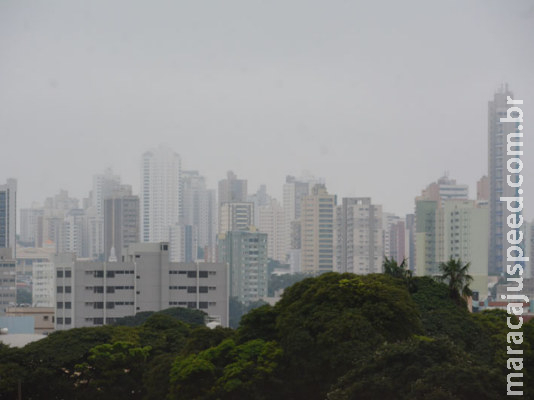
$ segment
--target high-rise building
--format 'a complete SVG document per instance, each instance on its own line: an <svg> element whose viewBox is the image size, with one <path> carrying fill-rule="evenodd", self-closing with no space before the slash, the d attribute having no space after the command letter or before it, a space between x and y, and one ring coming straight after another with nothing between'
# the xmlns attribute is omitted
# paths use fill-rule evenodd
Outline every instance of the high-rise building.
<svg viewBox="0 0 534 400"><path fill-rule="evenodd" d="M108 197L104 201L104 260L111 261L123 260L121 259L126 246L139 242L140 222L140 210L139 197L131 195L131 189L124 188L113 193Z"/></svg>
<svg viewBox="0 0 534 400"><path fill-rule="evenodd" d="M444 252L443 230L442 217L444 203L448 200L468 200L468 185L458 184L452 179L445 175L429 185L422 192L422 194L415 199L415 243L412 244L415 249L415 272L419 275L434 275L439 273L439 265L443 260L438 256Z"/></svg>
<svg viewBox="0 0 534 400"><path fill-rule="evenodd" d="M284 211L279 202L275 199L271 199L268 205L260 205L259 208L258 227L259 231L267 233L268 243L268 257L282 263L286 261L286 256L284 244Z"/></svg>
<svg viewBox="0 0 534 400"><path fill-rule="evenodd" d="M267 234L259 232L253 228L247 231L235 231L224 234L220 234L218 238L218 261L228 263L230 274L230 296L243 303L251 302L267 296L268 278Z"/></svg>
<svg viewBox="0 0 534 400"><path fill-rule="evenodd" d="M218 198L219 206L225 203L234 203L247 202L247 180L237 179L237 176L231 171L227 171L227 178L219 181L218 188Z"/></svg>
<svg viewBox="0 0 534 400"><path fill-rule="evenodd" d="M251 195L247 195L248 202L252 202L254 205L254 212L253 225L258 226L259 220L260 207L270 205L271 197L267 193L266 185L261 185L257 192Z"/></svg>
<svg viewBox="0 0 534 400"><path fill-rule="evenodd" d="M382 206L373 204L370 198L344 198L341 205L337 207L336 218L336 271L341 272L348 272L360 274L378 273L382 272L382 266L384 255L384 235Z"/></svg>
<svg viewBox="0 0 534 400"><path fill-rule="evenodd" d="M0 185L0 248L11 248L13 252L13 258L16 258L16 215L17 217L16 210L17 208L16 203L17 183L17 179L8 179L5 185Z"/></svg>
<svg viewBox="0 0 534 400"><path fill-rule="evenodd" d="M513 94L506 85L495 94L493 100L488 103L488 165L489 187L490 222L489 267L489 275L501 275L506 267L506 250L508 246L506 235L508 229L506 219L508 215L505 202L500 201L500 197L515 197L515 190L507 184L507 164L508 158L507 153L509 149L515 149L511 143L517 141L522 135L518 129L518 122L501 122L499 118L505 118L508 110L507 97L515 98Z"/></svg>
<svg viewBox="0 0 534 400"><path fill-rule="evenodd" d="M208 314L210 319L217 321L223 326L228 326L228 272L226 264L208 263L174 263L169 261L168 243L140 243L129 246L124 256L124 261L112 262L75 261L65 262L56 265L56 329L61 330L80 327L97 326L112 323L117 319L145 311L158 311L171 307L182 307L202 310Z"/></svg>
<svg viewBox="0 0 534 400"><path fill-rule="evenodd" d="M64 253L73 253L80 258L88 258L88 250L86 246L87 242L87 235L85 213L83 209L72 209L66 213L61 228L59 248L59 252Z"/></svg>
<svg viewBox="0 0 534 400"><path fill-rule="evenodd" d="M217 212L216 193L215 189L207 189L205 178L196 171L183 171L182 177L183 185L183 213L182 224L195 227L198 237L197 239L198 245L204 253L204 259L207 261L214 261L216 245L216 238L218 226Z"/></svg>
<svg viewBox="0 0 534 400"><path fill-rule="evenodd" d="M409 236L406 230L406 225L405 220L391 213L383 213L383 232L384 254L388 259L398 261L399 263L408 258L409 250L407 243L407 237Z"/></svg>
<svg viewBox="0 0 534 400"><path fill-rule="evenodd" d="M328 194L326 187L322 184L317 184L312 189L310 195L303 196L301 206L301 214L300 218L301 230L301 271L305 273L318 274L326 272L330 272L334 270L334 253L335 249L334 240L334 216L336 201L336 196Z"/></svg>
<svg viewBox="0 0 534 400"><path fill-rule="evenodd" d="M143 156L141 175L141 242L169 242L170 227L178 223L181 212L181 163L180 156L167 147L162 146L146 152Z"/></svg>
<svg viewBox="0 0 534 400"><path fill-rule="evenodd" d="M31 247L36 247L36 238L38 237L39 223L40 218L42 218L44 214L44 210L36 205L31 208L21 209L20 212L20 233L19 242L23 245Z"/></svg>
<svg viewBox="0 0 534 400"><path fill-rule="evenodd" d="M443 241L443 253L437 256L439 261L446 262L451 258L460 260L465 263L470 263L469 273L474 279L470 286L472 290L478 292L481 299L486 298L488 293L488 256L489 234L489 209L487 204L482 205L473 200L446 200L442 209Z"/></svg>
<svg viewBox="0 0 534 400"><path fill-rule="evenodd" d="M220 206L219 215L219 234L223 234L230 231L246 230L253 225L254 206L253 203L243 202L245 203L225 203Z"/></svg>
<svg viewBox="0 0 534 400"><path fill-rule="evenodd" d="M34 262L32 266L32 303L33 307L55 307L55 267L53 262Z"/></svg>
<svg viewBox="0 0 534 400"><path fill-rule="evenodd" d="M477 200L480 201L484 201L488 202L489 201L490 193L490 181L488 176L484 175L478 182L477 180Z"/></svg>
<svg viewBox="0 0 534 400"><path fill-rule="evenodd" d="M192 262L197 261L198 256L198 234L196 226L190 225L176 224L169 229L171 229L169 247L170 245L170 262Z"/></svg>
<svg viewBox="0 0 534 400"><path fill-rule="evenodd" d="M7 308L16 305L16 261L12 254L12 250L9 248L0 248L0 315L4 314Z"/></svg>
<svg viewBox="0 0 534 400"><path fill-rule="evenodd" d="M120 189L121 185L121 180L120 176L113 174L112 168L108 168L103 174L97 174L93 176L93 188L91 194L91 204L95 207L97 211L97 215L103 218L104 214L104 199L111 197L112 194Z"/></svg>

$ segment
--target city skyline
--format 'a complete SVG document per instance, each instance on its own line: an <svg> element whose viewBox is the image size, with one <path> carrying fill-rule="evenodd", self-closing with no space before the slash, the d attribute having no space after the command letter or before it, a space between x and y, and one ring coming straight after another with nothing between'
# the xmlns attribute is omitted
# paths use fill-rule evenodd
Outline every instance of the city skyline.
<svg viewBox="0 0 534 400"><path fill-rule="evenodd" d="M62 188L81 199L92 176L109 166L139 193L138 170L143 151L166 142L181 156L184 169L199 170L211 189L228 169L249 180L251 192L264 183L272 195L280 200L285 175L300 176L304 170L325 178L329 191L342 197L365 196L398 215L413 212L413 194L445 172L471 187L487 170L487 106L495 91L505 82L524 103L525 116L531 115L534 102L532 5L527 1L509 3L488 1L437 3L413 2L421 13L411 13L405 4L390 3L390 14L373 4L332 2L327 14L318 2L291 2L280 14L277 5L261 4L259 11L243 2L207 7L200 5L159 4L146 11L135 3L89 4L82 8L67 1L23 10L7 0L0 7L0 51L4 56L0 68L0 125L3 139L19 151L8 151L0 160L0 182L14 176L19 182L19 208L28 208L32 201L52 195ZM533 179L525 179L526 217L533 219ZM525 176L533 176L534 165L525 162ZM534 143L525 139L525 153L534 152ZM531 131L526 118L525 133ZM146 29L138 30L140 20ZM120 17L120 29L114 21Z"/></svg>

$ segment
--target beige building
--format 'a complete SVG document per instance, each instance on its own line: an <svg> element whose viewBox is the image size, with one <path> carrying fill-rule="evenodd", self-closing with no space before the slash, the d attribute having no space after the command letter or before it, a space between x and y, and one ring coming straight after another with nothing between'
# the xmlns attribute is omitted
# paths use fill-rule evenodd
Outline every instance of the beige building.
<svg viewBox="0 0 534 400"><path fill-rule="evenodd" d="M341 205L337 207L336 252L336 259L337 271L360 274L381 273L384 253L384 235L382 206L373 204L370 198L344 198Z"/></svg>
<svg viewBox="0 0 534 400"><path fill-rule="evenodd" d="M322 184L318 184L313 187L310 195L303 196L301 206L301 272L308 273L317 274L334 271L334 216L336 201L336 196L328 194L326 187Z"/></svg>
<svg viewBox="0 0 534 400"><path fill-rule="evenodd" d="M231 231L245 230L254 224L253 220L254 216L254 204L249 202L240 202L238 203L225 203L220 206L219 215L219 228L218 230L219 234L224 234Z"/></svg>
<svg viewBox="0 0 534 400"><path fill-rule="evenodd" d="M286 260L286 248L284 245L284 211L279 202L275 199L271 199L270 204L259 207L259 215L258 230L267 234L267 240L268 258L284 263Z"/></svg>
<svg viewBox="0 0 534 400"><path fill-rule="evenodd" d="M11 307L6 310L6 316L19 316L34 317L34 333L36 334L47 335L55 330L54 328L55 318L54 314L55 312L54 307Z"/></svg>

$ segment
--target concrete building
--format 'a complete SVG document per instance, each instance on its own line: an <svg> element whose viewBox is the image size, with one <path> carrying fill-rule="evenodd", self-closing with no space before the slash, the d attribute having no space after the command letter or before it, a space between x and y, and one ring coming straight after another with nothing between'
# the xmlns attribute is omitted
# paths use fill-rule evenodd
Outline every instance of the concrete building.
<svg viewBox="0 0 534 400"><path fill-rule="evenodd" d="M247 196L247 202L250 202L254 204L254 210L253 225L258 227L259 222L260 214L259 216L260 211L260 207L270 205L271 201L271 197L267 193L266 185L260 185L260 188L253 194Z"/></svg>
<svg viewBox="0 0 534 400"><path fill-rule="evenodd" d="M53 307L11 307L6 310L6 317L28 317L33 318L33 332L30 333L44 335L48 335L54 331L55 320L54 309Z"/></svg>
<svg viewBox="0 0 534 400"><path fill-rule="evenodd" d="M478 297L482 299L486 298L488 294L488 256L489 234L489 207L486 205L479 205L475 200L449 200L444 203L442 221L443 227L443 254L438 254L438 259L444 263L451 258L458 259L465 263L470 262L469 273L474 279L471 285L471 289L478 293Z"/></svg>
<svg viewBox="0 0 534 400"><path fill-rule="evenodd" d="M218 238L218 261L229 264L230 278L230 296L243 303L251 302L267 296L268 279L267 238L267 234L259 232L254 227L249 231L235 231L224 234L220 234Z"/></svg>
<svg viewBox="0 0 534 400"><path fill-rule="evenodd" d="M268 243L268 257L279 262L284 263L286 260L286 256L284 242L284 211L279 202L275 199L271 199L268 204L259 206L259 210L258 227L259 231L267 233Z"/></svg>
<svg viewBox="0 0 534 400"><path fill-rule="evenodd" d="M382 206L373 204L370 198L343 198L341 205L337 207L336 218L336 271L341 272L349 272L359 274L381 273L384 256L384 235Z"/></svg>
<svg viewBox="0 0 534 400"><path fill-rule="evenodd" d="M243 202L245 203L225 203L220 206L219 215L219 227L218 231L220 235L231 231L246 230L251 226L253 226L254 207L254 203Z"/></svg>
<svg viewBox="0 0 534 400"><path fill-rule="evenodd" d="M494 275L501 275L504 271L506 264L506 251L508 247L506 233L508 229L506 219L508 215L505 202L500 201L500 197L516 197L515 190L507 184L507 173L508 149L516 150L516 147L510 145L511 142L522 142L519 131L515 122L501 122L499 118L506 118L508 108L507 97L516 98L506 85L495 94L493 100L488 103L488 164L489 186L490 221L489 268L489 274ZM516 138L512 137L516 133Z"/></svg>
<svg viewBox="0 0 534 400"><path fill-rule="evenodd" d="M170 228L171 229L169 247L170 245L170 262L190 262L197 261L198 257L198 232L196 226L189 225L177 224Z"/></svg>
<svg viewBox="0 0 534 400"><path fill-rule="evenodd" d="M127 246L139 242L140 226L140 204L139 197L131 195L131 189L123 189L124 190L116 191L104 200L104 214L103 219L104 223L104 227L103 231L104 235L104 260L111 261L121 260L124 251Z"/></svg>
<svg viewBox="0 0 534 400"><path fill-rule="evenodd" d="M38 262L33 263L32 282L33 280L32 292L32 305L35 307L54 307L55 303L55 267L53 262Z"/></svg>
<svg viewBox="0 0 534 400"><path fill-rule="evenodd" d="M11 248L13 252L13 259L16 255L17 209L16 201L17 187L17 179L8 179L6 184L0 185L0 248Z"/></svg>
<svg viewBox="0 0 534 400"><path fill-rule="evenodd" d="M484 201L489 202L490 194L490 181L488 176L484 175L478 182L477 180L477 200L480 201Z"/></svg>
<svg viewBox="0 0 534 400"><path fill-rule="evenodd" d="M218 206L216 200L216 192L212 189L207 189L205 177L199 175L198 171L183 171L183 213L182 224L195 227L198 233L198 246L204 251L204 261L214 261L216 250L216 238L218 230Z"/></svg>
<svg viewBox="0 0 534 400"><path fill-rule="evenodd" d="M219 181L218 188L218 197L219 207L225 203L242 203L248 201L247 196L247 180L237 179L237 176L231 171L227 171L227 178Z"/></svg>
<svg viewBox="0 0 534 400"><path fill-rule="evenodd" d="M298 223L300 226L301 210L301 205L303 197L309 195L310 190L310 186L309 182L296 179L294 176L287 176L285 184L283 186L283 199L282 204L284 212L284 235L282 252L287 255L292 252L293 256L293 260L300 260L300 256L295 258L296 253L290 251L296 249L300 250L300 241L297 248L292 246L292 223Z"/></svg>
<svg viewBox="0 0 534 400"><path fill-rule="evenodd" d="M36 205L31 208L21 209L20 212L20 231L19 244L30 247L36 247L36 238L38 235L39 222L39 218L42 218L44 214L44 210Z"/></svg>
<svg viewBox="0 0 534 400"><path fill-rule="evenodd" d="M16 304L16 261L12 255L12 250L9 248L0 248L0 315L3 315L8 307L15 306Z"/></svg>
<svg viewBox="0 0 534 400"><path fill-rule="evenodd" d="M111 197L113 193L118 192L121 188L121 180L120 176L114 174L111 168L109 168L102 174L97 174L93 176L93 188L90 196L91 200L91 205L95 207L98 216L102 218L104 217L104 203L105 199Z"/></svg>
<svg viewBox="0 0 534 400"><path fill-rule="evenodd" d="M300 222L301 224L301 271L305 273L316 274L320 274L326 272L330 272L334 270L334 254L335 250L334 237L334 216L336 201L336 196L328 194L325 185L319 184L313 187L310 194L302 197Z"/></svg>
<svg viewBox="0 0 534 400"><path fill-rule="evenodd" d="M143 153L141 176L141 242L169 242L170 227L178 223L181 212L181 160L179 154L164 146Z"/></svg>
<svg viewBox="0 0 534 400"><path fill-rule="evenodd" d="M143 243L130 246L120 262L106 262L72 261L56 265L56 329L60 330L87 326L96 326L110 323L121 317L130 316L143 311L159 311L173 306L198 309L206 312L212 320L219 321L224 326L228 326L228 272L226 264L216 263L174 263L169 261L169 247L167 242L160 243Z"/></svg>

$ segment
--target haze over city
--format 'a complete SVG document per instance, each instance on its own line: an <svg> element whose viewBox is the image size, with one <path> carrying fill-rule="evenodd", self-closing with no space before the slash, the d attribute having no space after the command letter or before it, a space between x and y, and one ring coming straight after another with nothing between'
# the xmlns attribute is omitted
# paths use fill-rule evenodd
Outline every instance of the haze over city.
<svg viewBox="0 0 534 400"><path fill-rule="evenodd" d="M415 195L446 171L460 183L470 184L470 197L476 196L475 182L487 172L487 124L488 102L503 83L508 83L516 98L524 100L525 128L525 197L527 218L532 219L534 164L529 162L534 145L529 138L534 100L534 6L528 1L388 2L388 7L372 2L330 2L306 1L280 2L240 1L220 3L157 2L148 7L142 2L57 2L23 7L11 0L0 4L0 130L4 144L0 165L0 183L11 177L18 179L18 207L23 208L65 189L74 197L87 197L93 175L110 167L138 192L141 155L164 142L180 154L185 170L199 170L214 189L229 169L249 182L250 193L266 183L269 194L279 198L286 175L300 175L304 170L325 179L329 192L342 196L370 196L386 210L402 215L413 211Z"/></svg>

